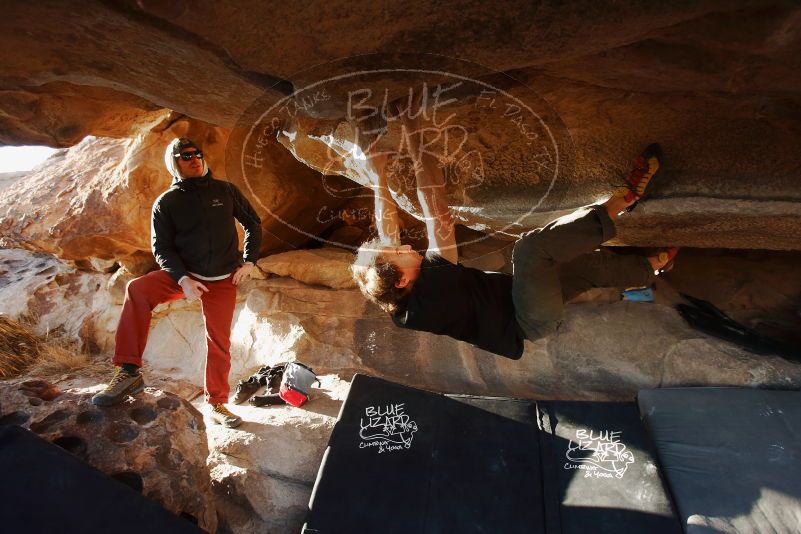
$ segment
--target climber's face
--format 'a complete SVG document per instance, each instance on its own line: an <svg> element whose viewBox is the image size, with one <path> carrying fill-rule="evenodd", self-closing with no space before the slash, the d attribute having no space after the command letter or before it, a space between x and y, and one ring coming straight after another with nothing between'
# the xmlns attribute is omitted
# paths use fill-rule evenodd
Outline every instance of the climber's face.
<svg viewBox="0 0 801 534"><path fill-rule="evenodd" d="M400 288L410 287L420 275L420 270L423 257L409 245L401 245L399 246L389 246L384 248L381 255L385 261L393 264L401 273L401 280L395 285Z"/></svg>
<svg viewBox="0 0 801 534"><path fill-rule="evenodd" d="M203 156L202 152L193 147L188 147L182 151L177 158L178 167L183 177L188 178L202 177L204 168L203 161Z"/></svg>

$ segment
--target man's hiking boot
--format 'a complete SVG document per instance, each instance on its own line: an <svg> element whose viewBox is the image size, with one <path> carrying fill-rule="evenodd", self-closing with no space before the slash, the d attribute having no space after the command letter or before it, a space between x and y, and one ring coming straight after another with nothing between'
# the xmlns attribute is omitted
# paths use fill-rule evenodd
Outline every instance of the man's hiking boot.
<svg viewBox="0 0 801 534"><path fill-rule="evenodd" d="M121 367L119 367L106 388L102 391L93 396L91 400L92 404L99 406L111 406L119 403L127 397L143 391L145 386L141 373L134 374L130 374Z"/></svg>
<svg viewBox="0 0 801 534"><path fill-rule="evenodd" d="M246 379L238 382L237 384L233 401L236 404L242 404L254 395L263 385L259 379L259 375L253 375Z"/></svg>
<svg viewBox="0 0 801 534"><path fill-rule="evenodd" d="M221 424L228 428L234 428L240 425L242 421L241 417L234 414L228 410L225 404L219 403L221 404L211 404L209 410L209 415L212 421L216 424Z"/></svg>
<svg viewBox="0 0 801 534"><path fill-rule="evenodd" d="M649 196L653 189L652 187L656 180L661 164L661 148L659 144L653 143L646 148L635 160L632 169L625 180L626 184L618 189L615 194L618 196L623 197L626 202L635 202L628 207L628 211L632 210L640 200Z"/></svg>

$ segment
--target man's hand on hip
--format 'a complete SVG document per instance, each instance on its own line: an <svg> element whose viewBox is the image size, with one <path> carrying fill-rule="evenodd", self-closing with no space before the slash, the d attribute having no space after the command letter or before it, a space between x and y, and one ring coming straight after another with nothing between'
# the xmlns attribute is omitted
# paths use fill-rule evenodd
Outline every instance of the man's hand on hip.
<svg viewBox="0 0 801 534"><path fill-rule="evenodd" d="M237 269L234 273L232 279L232 284L237 285L242 281L248 279L254 266L252 263L245 263Z"/></svg>
<svg viewBox="0 0 801 534"><path fill-rule="evenodd" d="M181 286L186 297L189 301L195 300L201 297L203 293L210 291L205 285L198 281L187 276L182 278L179 284Z"/></svg>

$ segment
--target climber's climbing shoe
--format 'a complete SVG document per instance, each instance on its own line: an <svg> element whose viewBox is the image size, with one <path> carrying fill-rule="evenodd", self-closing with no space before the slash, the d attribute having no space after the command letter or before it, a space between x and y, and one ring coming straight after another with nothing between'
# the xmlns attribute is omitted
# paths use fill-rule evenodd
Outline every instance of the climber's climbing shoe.
<svg viewBox="0 0 801 534"><path fill-rule="evenodd" d="M670 247L672 248L662 249L656 254L657 262L662 267L658 267L655 272L660 275L669 271L674 267L674 261L679 251L679 247Z"/></svg>
<svg viewBox="0 0 801 534"><path fill-rule="evenodd" d="M625 185L619 188L615 191L615 195L623 198L628 202L634 202L626 209L630 211L635 207L639 201L649 196L653 190L653 186L656 181L661 165L661 148L659 144L653 143L646 148L635 160L632 169L625 180Z"/></svg>

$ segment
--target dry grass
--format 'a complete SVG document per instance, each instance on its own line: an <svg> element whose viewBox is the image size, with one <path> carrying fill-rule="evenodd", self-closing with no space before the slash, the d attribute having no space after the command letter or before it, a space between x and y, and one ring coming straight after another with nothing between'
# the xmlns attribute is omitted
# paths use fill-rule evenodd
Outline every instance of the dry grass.
<svg viewBox="0 0 801 534"><path fill-rule="evenodd" d="M0 378L10 378L18 376L23 372L39 358L42 350L40 339L31 332L28 328L4 315L0 315Z"/></svg>
<svg viewBox="0 0 801 534"><path fill-rule="evenodd" d="M16 321L0 313L0 380L19 376L30 369L44 374L81 368L90 364L89 358L78 349L75 342L58 335L50 334L39 336L35 332L31 321Z"/></svg>

